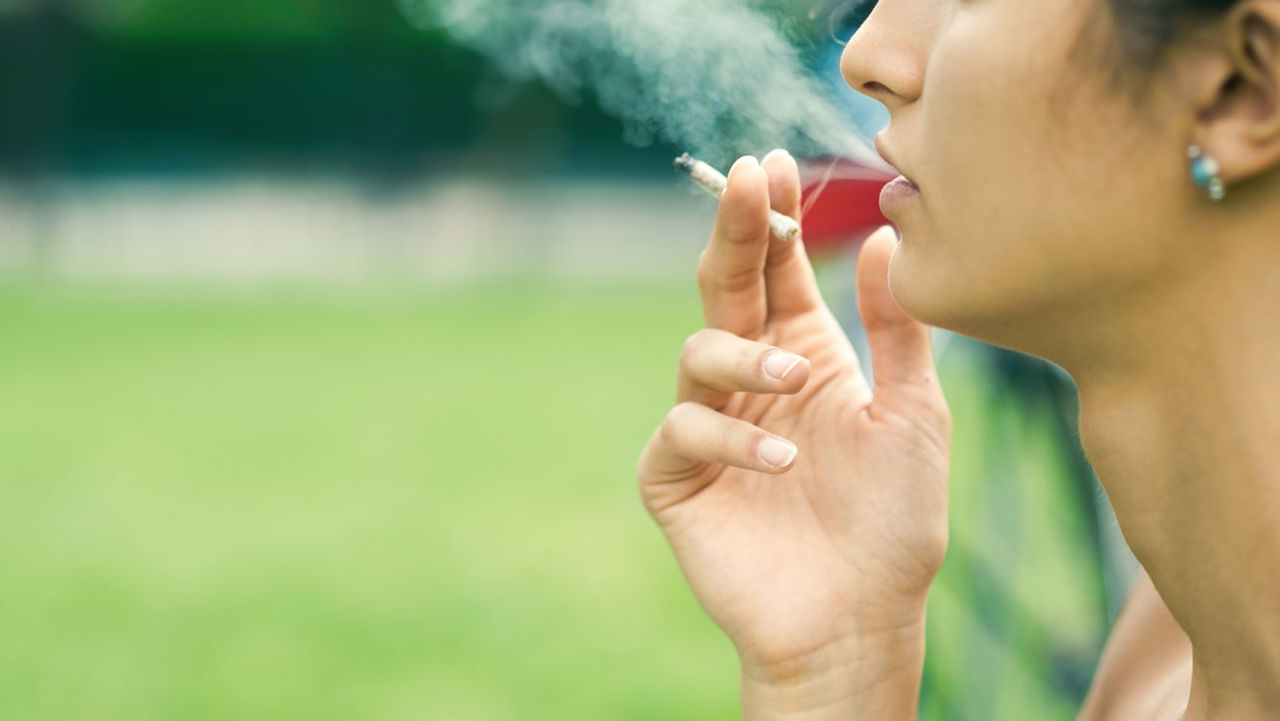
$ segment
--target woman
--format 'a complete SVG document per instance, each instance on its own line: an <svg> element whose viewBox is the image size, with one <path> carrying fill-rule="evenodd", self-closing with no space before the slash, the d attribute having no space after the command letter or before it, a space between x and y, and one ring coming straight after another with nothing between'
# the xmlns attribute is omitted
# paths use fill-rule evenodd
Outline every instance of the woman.
<svg viewBox="0 0 1280 721"><path fill-rule="evenodd" d="M676 404L641 453L637 472L645 504L667 536L692 589L741 655L741 700L747 719L914 719L923 659L925 598L946 551L950 415L934 373L927 323L1046 358L1070 372L1080 389L1082 436L1127 540L1144 567L1108 643L1081 718L1150 721L1280 718L1280 467L1273 461L1280 437L1280 0L881 0L844 52L842 70L851 87L887 105L892 119L876 145L906 178L887 187L881 203L902 234L883 229L866 242L859 263L859 303L877 383L872 391L846 338L821 299L802 245L769 238L767 208L797 213L796 163L784 152L737 162L697 274L708 327L687 339L680 361Z"/></svg>

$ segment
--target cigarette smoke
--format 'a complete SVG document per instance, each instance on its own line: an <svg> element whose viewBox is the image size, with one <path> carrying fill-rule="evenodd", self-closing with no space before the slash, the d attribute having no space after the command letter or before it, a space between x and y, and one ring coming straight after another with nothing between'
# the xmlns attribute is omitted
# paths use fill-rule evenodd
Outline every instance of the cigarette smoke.
<svg viewBox="0 0 1280 721"><path fill-rule="evenodd" d="M829 87L807 70L796 47L786 37L779 21L739 0L398 0L405 13L420 25L441 27L456 40L484 53L504 72L517 79L540 79L570 102L592 93L603 110L623 120L627 141L643 145L659 138L689 149L720 164L742 153L758 153L785 146L798 155L840 155L871 160L877 158L862 139L850 117L831 100Z"/></svg>

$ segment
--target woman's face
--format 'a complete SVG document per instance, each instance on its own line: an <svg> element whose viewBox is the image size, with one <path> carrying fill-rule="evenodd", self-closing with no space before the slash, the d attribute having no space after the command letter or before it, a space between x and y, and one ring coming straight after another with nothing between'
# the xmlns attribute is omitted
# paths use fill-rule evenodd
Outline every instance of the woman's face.
<svg viewBox="0 0 1280 721"><path fill-rule="evenodd" d="M1097 55L1111 42L1108 16L1098 0L882 0L846 48L841 67L850 86L886 104L892 120L879 139L882 152L921 192L890 212L903 237L891 267L891 287L903 308L925 322L1023 349L1042 350L1045 333L1071 333L1062 323L1093 317L1166 280L1189 260L1186 220L1180 211L1200 200L1186 175L1191 113L1183 121L1175 89L1157 85L1143 103L1113 84Z"/></svg>

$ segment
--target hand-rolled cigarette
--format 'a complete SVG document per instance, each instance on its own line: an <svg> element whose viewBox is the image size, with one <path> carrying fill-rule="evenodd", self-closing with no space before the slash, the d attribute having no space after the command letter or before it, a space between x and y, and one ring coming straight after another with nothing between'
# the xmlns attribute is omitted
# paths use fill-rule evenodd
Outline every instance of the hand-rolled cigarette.
<svg viewBox="0 0 1280 721"><path fill-rule="evenodd" d="M692 180L715 197L720 198L727 188L727 177L711 166L685 153L674 161L676 169L689 175ZM790 241L797 237L802 229L797 220L771 209L769 226L773 235L783 241Z"/></svg>

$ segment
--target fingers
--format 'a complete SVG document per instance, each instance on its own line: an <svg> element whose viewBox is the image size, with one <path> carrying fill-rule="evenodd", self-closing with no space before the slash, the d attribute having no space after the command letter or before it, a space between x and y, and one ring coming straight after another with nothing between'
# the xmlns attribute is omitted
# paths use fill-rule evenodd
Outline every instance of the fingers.
<svg viewBox="0 0 1280 721"><path fill-rule="evenodd" d="M707 326L723 329L740 336L750 335L763 326L767 312L763 271L768 244L769 179L756 158L744 157L734 164L728 175L728 186L720 201L717 220L708 245L699 264L698 279Z"/></svg>
<svg viewBox="0 0 1280 721"><path fill-rule="evenodd" d="M787 440L763 430L745 421L727 416L700 404L683 402L672 408L642 453L636 470L641 483L662 483L688 480L705 463L721 464L773 474L783 473L792 467L798 454L796 447Z"/></svg>
<svg viewBox="0 0 1280 721"><path fill-rule="evenodd" d="M717 410L725 407L734 392L789 394L799 392L808 380L811 369L810 362L803 357L769 345L748 340L719 329L703 329L689 337L682 350L677 385L677 402L695 402Z"/></svg>
<svg viewBox="0 0 1280 721"><path fill-rule="evenodd" d="M890 384L932 384L936 375L928 327L907 315L892 297L889 284L889 265L897 244L897 234L891 226L885 226L874 233L866 240L859 256L857 273L859 309L871 349L873 367L877 388Z"/></svg>
<svg viewBox="0 0 1280 721"><path fill-rule="evenodd" d="M768 317L809 312L821 304L821 296L814 273L801 239L786 242L771 236L764 271ZM770 202L773 209L796 219L800 220L801 188L798 163L787 151L778 149L765 156L762 165L769 179Z"/></svg>

